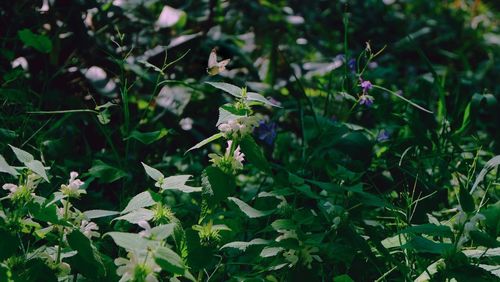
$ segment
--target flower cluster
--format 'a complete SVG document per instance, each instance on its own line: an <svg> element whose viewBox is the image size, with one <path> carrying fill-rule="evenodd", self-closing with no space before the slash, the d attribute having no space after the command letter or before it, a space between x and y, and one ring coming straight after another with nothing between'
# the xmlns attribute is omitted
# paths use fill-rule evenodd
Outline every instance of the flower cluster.
<svg viewBox="0 0 500 282"><path fill-rule="evenodd" d="M35 194L33 193L38 184L41 180L41 177L31 172L27 177L25 183L22 185L18 185L10 183L7 183L2 186L2 189L9 191L9 193L6 198L10 198L13 202L22 201L29 201Z"/></svg>
<svg viewBox="0 0 500 282"><path fill-rule="evenodd" d="M227 173L232 173L243 168L244 155L241 151L240 146L236 147L232 153L232 149L233 141L228 139L227 143L227 147L224 155L222 156L215 154L209 154L210 160L214 166L219 167L223 171Z"/></svg>
<svg viewBox="0 0 500 282"><path fill-rule="evenodd" d="M370 81L366 80L364 80L360 78L360 85L362 89L362 93L360 97L359 98L359 102L361 105L365 105L368 107L369 107L374 104L373 103L374 98L372 96L368 95L368 91L372 89L373 87L372 83Z"/></svg>
<svg viewBox="0 0 500 282"><path fill-rule="evenodd" d="M82 194L86 194L86 191L80 188L83 184L84 186L84 182L77 178L79 174L78 173L74 171L70 173L70 178L67 185L62 183L60 191L65 195L69 197L77 198Z"/></svg>
<svg viewBox="0 0 500 282"><path fill-rule="evenodd" d="M259 124L259 119L255 116L251 116L247 117L241 117L237 119L231 119L226 122L219 125L218 128L225 136L228 139L240 138L246 135L251 133L255 127Z"/></svg>

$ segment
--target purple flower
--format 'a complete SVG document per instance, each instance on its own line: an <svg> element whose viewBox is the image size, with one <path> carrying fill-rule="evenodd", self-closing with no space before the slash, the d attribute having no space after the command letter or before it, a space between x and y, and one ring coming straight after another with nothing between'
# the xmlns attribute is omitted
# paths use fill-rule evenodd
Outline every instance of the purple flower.
<svg viewBox="0 0 500 282"><path fill-rule="evenodd" d="M268 145L272 145L277 134L276 130L278 125L274 122L270 122L260 121L258 126L255 131L257 135L258 139L262 140L263 141Z"/></svg>
<svg viewBox="0 0 500 282"><path fill-rule="evenodd" d="M364 94L360 96L359 104L363 105L363 104L367 106L368 107L369 107L373 105L373 99L374 101L373 97Z"/></svg>
<svg viewBox="0 0 500 282"><path fill-rule="evenodd" d="M377 141L381 142L386 141L390 138L390 134L385 130L381 130L378 135L377 137Z"/></svg>
<svg viewBox="0 0 500 282"><path fill-rule="evenodd" d="M363 93L367 93L368 91L369 90L373 88L373 86L371 82L367 80L361 80L361 86L363 90Z"/></svg>

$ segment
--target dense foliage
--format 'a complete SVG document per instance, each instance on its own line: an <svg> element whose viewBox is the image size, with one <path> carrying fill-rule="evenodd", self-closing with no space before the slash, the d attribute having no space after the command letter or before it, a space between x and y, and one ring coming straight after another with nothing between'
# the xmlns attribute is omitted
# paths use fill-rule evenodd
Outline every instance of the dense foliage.
<svg viewBox="0 0 500 282"><path fill-rule="evenodd" d="M431 1L378 0L242 1L205 0L189 1L133 0L20 0L0 2L0 225L0 281L482 281L498 281L500 260L500 160L499 51L498 2L477 0Z"/></svg>

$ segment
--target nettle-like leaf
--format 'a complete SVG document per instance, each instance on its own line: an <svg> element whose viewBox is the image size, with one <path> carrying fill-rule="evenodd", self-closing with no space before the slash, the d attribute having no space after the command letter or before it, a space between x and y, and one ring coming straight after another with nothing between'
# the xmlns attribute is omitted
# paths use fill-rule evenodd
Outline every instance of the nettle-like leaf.
<svg viewBox="0 0 500 282"><path fill-rule="evenodd" d="M228 197L228 199L236 204L242 212L250 218L257 218L266 216L271 214L275 211L273 210L263 211L255 209L239 199L234 197Z"/></svg>
<svg viewBox="0 0 500 282"><path fill-rule="evenodd" d="M161 188L163 190L178 190L185 193L199 192L203 191L201 187L194 187L186 185L184 184L193 176L191 175L178 175L174 176L171 176L166 178L162 181Z"/></svg>
<svg viewBox="0 0 500 282"><path fill-rule="evenodd" d="M46 36L44 35L39 35L32 32L31 30L27 29L23 29L18 32L18 35L22 42L27 46L32 47L38 51L42 53L50 53L52 49L52 43L50 39Z"/></svg>
<svg viewBox="0 0 500 282"><path fill-rule="evenodd" d="M254 92L247 92L247 100L251 101L255 101L260 102L266 104L270 106L277 107L281 108L282 107L278 105L274 103L273 103L262 95Z"/></svg>
<svg viewBox="0 0 500 282"><path fill-rule="evenodd" d="M285 249L281 247L264 247L259 255L259 256L264 258L273 257L277 256L280 252L284 251Z"/></svg>
<svg viewBox="0 0 500 282"><path fill-rule="evenodd" d="M114 240L115 244L127 250L139 253L145 253L148 249L155 250L160 246L160 241L154 241L144 238L138 234L134 233L118 232L109 232L104 235L110 236Z"/></svg>
<svg viewBox="0 0 500 282"><path fill-rule="evenodd" d="M100 254L89 239L83 234L78 230L73 230L67 237L68 243L73 250L77 251L76 255L72 256L69 260L74 268L75 267L78 272L89 278L96 279L105 275L105 268Z"/></svg>
<svg viewBox="0 0 500 282"><path fill-rule="evenodd" d="M50 182L46 173L46 169L43 164L39 161L34 159L33 155L23 150L18 148L11 145L9 145L13 151L19 161L23 163L24 165L35 173L42 177L45 181Z"/></svg>
<svg viewBox="0 0 500 282"><path fill-rule="evenodd" d="M271 241L259 238L256 238L248 242L240 241L236 241L228 243L224 245L220 248L221 250L227 248L232 248L237 249L241 251L245 251L248 247L256 245L266 245L270 243Z"/></svg>
<svg viewBox="0 0 500 282"><path fill-rule="evenodd" d="M245 154L246 159L256 167L262 171L267 173L271 172L270 166L267 160L262 152L260 147L251 136L247 135L241 140L240 144L242 152Z"/></svg>
<svg viewBox="0 0 500 282"><path fill-rule="evenodd" d="M239 87L231 84L220 82L204 82L214 87L224 91L229 94L237 98L241 98L242 97L241 92L242 94L242 89Z"/></svg>
<svg viewBox="0 0 500 282"><path fill-rule="evenodd" d="M158 170L152 167L145 164L146 163L141 162L146 172L153 180L158 181L164 178L164 175Z"/></svg>
<svg viewBox="0 0 500 282"><path fill-rule="evenodd" d="M223 137L223 134L219 132L203 140L187 150L185 153L187 153L192 150L201 148L202 147L207 144L220 138Z"/></svg>
<svg viewBox="0 0 500 282"><path fill-rule="evenodd" d="M180 256L172 250L166 247L159 247L154 254L154 258L156 263L164 270L177 275L181 275L192 281L197 281L194 277L188 270Z"/></svg>
<svg viewBox="0 0 500 282"><path fill-rule="evenodd" d="M131 199L125 208L121 213L121 214L125 214L132 211L142 208L151 206L155 204L156 204L156 202L153 198L153 197L149 191L145 191L138 194Z"/></svg>
<svg viewBox="0 0 500 282"><path fill-rule="evenodd" d="M106 217L120 214L121 213L117 211L103 210L96 209L94 210L90 210L86 211L83 213L88 219L92 219Z"/></svg>
<svg viewBox="0 0 500 282"><path fill-rule="evenodd" d="M11 176L16 176L19 174L14 167L10 166L1 154L0 157L0 172L4 172L13 175Z"/></svg>
<svg viewBox="0 0 500 282"><path fill-rule="evenodd" d="M209 203L213 205L221 201L226 199L229 195L233 194L236 186L234 176L225 173L217 167L209 166L203 171L202 176L203 195L206 197Z"/></svg>
<svg viewBox="0 0 500 282"><path fill-rule="evenodd" d="M220 107L219 108L219 115L218 120L215 126L219 126L220 124L228 122L230 120L235 120L239 118L247 116L247 114L246 110L242 109L237 109L231 104L227 104Z"/></svg>
<svg viewBox="0 0 500 282"><path fill-rule="evenodd" d="M154 216L154 212L150 210L142 208L140 208L132 211L126 214L121 216L114 219L112 220L125 220L133 224L136 224L141 221L147 221L151 220Z"/></svg>

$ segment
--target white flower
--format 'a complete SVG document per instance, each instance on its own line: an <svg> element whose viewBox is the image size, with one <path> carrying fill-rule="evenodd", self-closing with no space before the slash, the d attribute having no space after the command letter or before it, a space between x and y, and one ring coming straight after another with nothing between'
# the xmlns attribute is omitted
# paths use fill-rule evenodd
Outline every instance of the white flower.
<svg viewBox="0 0 500 282"><path fill-rule="evenodd" d="M242 167L243 166L242 162L244 161L244 153L241 153L240 148L240 146L238 146L235 150L233 156L234 154L234 158L238 165Z"/></svg>
<svg viewBox="0 0 500 282"><path fill-rule="evenodd" d="M127 256L130 259L121 258L117 258L114 262L118 267L116 272L121 277L120 282L131 281L136 281L159 282L155 275L155 272L160 272L161 268L155 263L151 254L147 254L146 257L138 257L134 252L129 252Z"/></svg>
<svg viewBox="0 0 500 282"><path fill-rule="evenodd" d="M241 117L237 119L230 119L226 122L219 125L218 129L228 137L232 137L233 136L237 137L241 137L246 135L252 132L253 128L258 125L259 119L253 115L249 117Z"/></svg>
<svg viewBox="0 0 500 282"><path fill-rule="evenodd" d="M90 239L93 237L99 237L100 234L94 230L99 230L99 227L94 222L90 222L86 220L82 220L80 227L80 230L84 235Z"/></svg>
<svg viewBox="0 0 500 282"><path fill-rule="evenodd" d="M84 184L84 182L77 178L79 174L78 173L74 171L70 173L70 178L67 185L63 184L61 186L61 192L69 197L73 197L78 198L80 194L84 194L87 192L84 190L79 188Z"/></svg>
<svg viewBox="0 0 500 282"><path fill-rule="evenodd" d="M6 190L10 191L10 195L16 192L19 187L17 185L9 183L2 185L2 187L5 191Z"/></svg>

